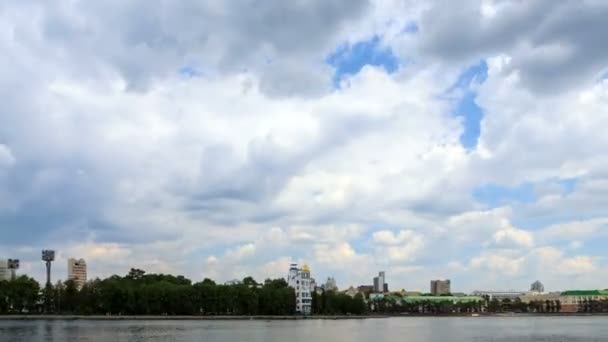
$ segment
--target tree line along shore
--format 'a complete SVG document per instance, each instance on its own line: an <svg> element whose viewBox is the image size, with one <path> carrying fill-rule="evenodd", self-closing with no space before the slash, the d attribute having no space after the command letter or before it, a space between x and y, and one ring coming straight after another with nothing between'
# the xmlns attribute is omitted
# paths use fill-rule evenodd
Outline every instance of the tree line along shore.
<svg viewBox="0 0 608 342"><path fill-rule="evenodd" d="M147 319L155 317L166 319L197 316L203 319L286 319L296 317L296 292L282 279L268 279L260 283L248 276L236 285L218 284L210 279L195 283L185 277L162 274L148 274L138 269L131 269L127 275L91 280L80 289L70 280L43 287L35 280L25 275L10 281L0 281L0 315L12 315L16 317L33 317L37 315L71 317L76 319L88 316L100 319L142 318ZM519 300L500 300L485 298L477 300L457 302L447 295L444 300L420 297L416 302L396 301L389 296L381 298L365 297L360 292L354 296L334 291L312 292L312 315L321 318L345 318L417 315L491 315L506 313L560 315L560 301L536 301L525 303ZM608 300L584 302L577 314L597 314L608 313Z"/></svg>
<svg viewBox="0 0 608 342"><path fill-rule="evenodd" d="M209 278L195 284L185 277L162 274L146 274L143 270L133 269L126 275L92 280L79 289L72 280L42 287L33 278L22 276L14 280L0 282L0 315L13 314L57 314L129 316L139 315L182 316L294 316L296 299L294 290L290 288L284 279L268 279L261 283L248 276L240 284L230 285L218 284ZM366 313L366 306L362 296L351 297L342 293L328 292L315 297L315 314L340 315L360 315Z"/></svg>

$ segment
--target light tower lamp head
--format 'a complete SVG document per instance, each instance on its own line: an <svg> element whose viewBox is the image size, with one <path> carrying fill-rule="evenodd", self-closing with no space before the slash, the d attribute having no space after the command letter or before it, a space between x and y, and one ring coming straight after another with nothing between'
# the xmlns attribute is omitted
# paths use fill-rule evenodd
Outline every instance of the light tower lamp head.
<svg viewBox="0 0 608 342"><path fill-rule="evenodd" d="M8 259L8 268L14 270L19 269L20 265L20 260L18 259Z"/></svg>
<svg viewBox="0 0 608 342"><path fill-rule="evenodd" d="M18 259L8 259L7 264L8 269L10 270L11 276L11 280L15 280L16 278L16 270L19 269L20 264L20 260Z"/></svg>
<svg viewBox="0 0 608 342"><path fill-rule="evenodd" d="M53 250L42 250L42 260L47 262L51 262L55 260L55 251Z"/></svg>

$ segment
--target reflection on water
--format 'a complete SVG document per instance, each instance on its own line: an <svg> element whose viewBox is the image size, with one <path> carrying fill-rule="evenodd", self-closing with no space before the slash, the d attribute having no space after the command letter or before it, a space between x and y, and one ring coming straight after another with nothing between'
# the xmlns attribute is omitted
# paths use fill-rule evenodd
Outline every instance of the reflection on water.
<svg viewBox="0 0 608 342"><path fill-rule="evenodd" d="M481 318L403 318L352 320L263 321L0 321L0 341L204 341L208 342L227 341L269 342L280 341L332 342L429 341L523 342L562 341L608 341L608 317L529 317Z"/></svg>

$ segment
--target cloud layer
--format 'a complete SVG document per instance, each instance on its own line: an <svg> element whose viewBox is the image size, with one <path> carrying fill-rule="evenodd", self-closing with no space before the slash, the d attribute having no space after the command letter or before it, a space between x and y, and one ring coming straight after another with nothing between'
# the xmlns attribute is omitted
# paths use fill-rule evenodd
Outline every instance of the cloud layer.
<svg viewBox="0 0 608 342"><path fill-rule="evenodd" d="M430 278L451 278L455 290L523 288L540 278L548 289L605 286L608 177L608 63L608 50L602 42L608 7L601 1L575 2L466 1L457 5L448 1L331 1L284 3L248 1L238 3L75 1L52 5L37 1L8 1L0 5L0 91L3 101L0 116L0 257L22 258L23 271L42 278L41 248L57 248L56 278L64 278L67 257L85 257L94 277L126 273L130 267L184 274L198 281L208 276L222 281L252 275L259 279L285 275L289 262L309 263L318 279L335 275L340 287L370 283L375 272L385 269L391 288L426 289ZM479 129L472 146L460 142L475 119ZM472 117L471 106L482 115Z"/></svg>

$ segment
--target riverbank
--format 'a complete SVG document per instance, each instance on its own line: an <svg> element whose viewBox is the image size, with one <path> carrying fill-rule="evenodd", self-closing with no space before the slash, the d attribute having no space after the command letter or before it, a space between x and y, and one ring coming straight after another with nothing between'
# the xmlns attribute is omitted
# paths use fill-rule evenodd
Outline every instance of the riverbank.
<svg viewBox="0 0 608 342"><path fill-rule="evenodd" d="M416 318L424 317L435 318L465 317L480 318L530 317L579 317L602 316L608 316L608 313L496 313L490 314L486 313L477 315L467 314L435 315L415 314L393 315L339 315L289 316L227 316L195 316L143 315L0 315L0 320L199 320L203 321L224 320L262 320L266 321L273 320L341 320L364 319L376 319L396 317L407 318L407 317Z"/></svg>
<svg viewBox="0 0 608 342"><path fill-rule="evenodd" d="M469 313L463 314L406 314L392 315L387 317L484 317L493 318L516 317L579 317L602 316L608 316L608 312L604 313L485 313L473 314Z"/></svg>
<svg viewBox="0 0 608 342"><path fill-rule="evenodd" d="M304 316L214 316L191 316L145 315L0 315L0 320L320 320L334 320L357 319L371 319L386 318L391 316L375 315L326 315Z"/></svg>

